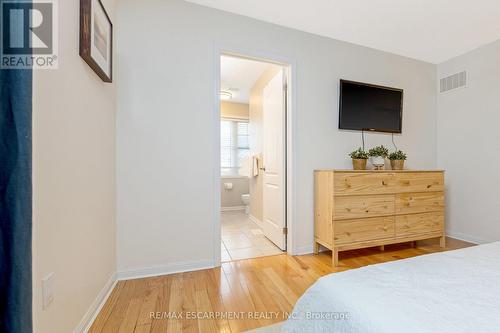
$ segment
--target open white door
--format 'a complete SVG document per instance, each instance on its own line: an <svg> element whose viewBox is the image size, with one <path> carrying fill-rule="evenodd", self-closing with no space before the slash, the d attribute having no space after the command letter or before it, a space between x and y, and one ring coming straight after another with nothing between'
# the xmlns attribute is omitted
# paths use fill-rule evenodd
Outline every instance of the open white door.
<svg viewBox="0 0 500 333"><path fill-rule="evenodd" d="M263 206L263 227L265 236L281 249L286 251L286 226L285 203L285 123L286 119L285 84L283 71L280 71L268 84L264 89L263 94Z"/></svg>

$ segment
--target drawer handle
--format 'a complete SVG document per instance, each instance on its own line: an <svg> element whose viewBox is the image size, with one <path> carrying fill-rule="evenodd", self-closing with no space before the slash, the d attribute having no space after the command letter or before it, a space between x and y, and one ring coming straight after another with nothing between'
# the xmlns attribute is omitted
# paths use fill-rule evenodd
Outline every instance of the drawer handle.
<svg viewBox="0 0 500 333"><path fill-rule="evenodd" d="M432 185L428 185L427 188L428 189L432 187Z"/></svg>
<svg viewBox="0 0 500 333"><path fill-rule="evenodd" d="M383 228L384 231L387 231L388 229L387 225L386 227L385 225Z"/></svg>
<svg viewBox="0 0 500 333"><path fill-rule="evenodd" d="M352 234L350 232L346 232L346 235L349 236Z"/></svg>
<svg viewBox="0 0 500 333"><path fill-rule="evenodd" d="M384 181L382 181L382 185L385 186L387 186L387 183Z"/></svg>

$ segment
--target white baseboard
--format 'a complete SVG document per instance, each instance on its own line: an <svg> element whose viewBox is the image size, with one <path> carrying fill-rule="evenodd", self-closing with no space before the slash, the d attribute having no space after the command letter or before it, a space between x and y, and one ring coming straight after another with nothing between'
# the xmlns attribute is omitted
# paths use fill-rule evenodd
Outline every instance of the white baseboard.
<svg viewBox="0 0 500 333"><path fill-rule="evenodd" d="M492 242L495 240L489 240L481 238L476 236L453 231L447 230L446 235L452 238L476 244L483 244Z"/></svg>
<svg viewBox="0 0 500 333"><path fill-rule="evenodd" d="M313 245L309 245L307 246L297 247L293 249L292 254L295 255L301 255L310 254L314 252Z"/></svg>
<svg viewBox="0 0 500 333"><path fill-rule="evenodd" d="M244 211L246 207L244 206L232 206L230 207L221 207L221 212L234 211Z"/></svg>
<svg viewBox="0 0 500 333"><path fill-rule="evenodd" d="M215 266L213 260L209 260L203 261L189 261L173 263L162 265L157 265L153 266L121 271L118 272L117 277L118 280L129 280L133 279L157 276L186 272L214 268Z"/></svg>
<svg viewBox="0 0 500 333"><path fill-rule="evenodd" d="M74 330L73 333L85 333L89 330L95 319L103 307L109 297L115 286L117 282L116 273L113 273L112 275L101 290L80 322Z"/></svg>
<svg viewBox="0 0 500 333"><path fill-rule="evenodd" d="M254 216L255 215L249 214L248 216L250 220L257 224L262 230L263 228L263 222Z"/></svg>

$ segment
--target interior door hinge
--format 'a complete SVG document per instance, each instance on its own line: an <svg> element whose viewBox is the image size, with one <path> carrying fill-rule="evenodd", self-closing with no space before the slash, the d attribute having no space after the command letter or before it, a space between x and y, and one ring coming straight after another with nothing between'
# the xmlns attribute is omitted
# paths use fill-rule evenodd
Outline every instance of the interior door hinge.
<svg viewBox="0 0 500 333"><path fill-rule="evenodd" d="M283 234L287 235L288 233L288 228L286 227L284 228L283 229Z"/></svg>

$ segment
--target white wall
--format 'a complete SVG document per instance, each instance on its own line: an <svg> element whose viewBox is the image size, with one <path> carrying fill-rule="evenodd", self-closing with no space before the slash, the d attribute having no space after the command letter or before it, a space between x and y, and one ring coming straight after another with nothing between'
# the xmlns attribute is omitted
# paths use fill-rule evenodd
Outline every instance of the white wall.
<svg viewBox="0 0 500 333"><path fill-rule="evenodd" d="M83 320L90 319L86 314L96 304L95 300L104 293L114 275L116 263L115 192L115 85L104 83L79 56L79 0L65 0L59 2L59 69L47 71L42 70L34 71L33 96L33 220L34 224L33 245L34 331L42 333L71 333ZM55 272L55 286L54 301L47 310L42 310L41 280L51 272ZM103 3L113 19L114 15L114 0L108 0Z"/></svg>
<svg viewBox="0 0 500 333"><path fill-rule="evenodd" d="M450 60L438 66L438 77L442 78L466 69L468 77L468 87L438 95L438 167L446 169L447 191L447 232L451 235L478 243L500 240L500 222L499 199L500 177L497 169L500 164L500 133L498 125L500 124L500 105L499 101L500 83L500 40Z"/></svg>
<svg viewBox="0 0 500 333"><path fill-rule="evenodd" d="M210 266L218 248L212 240L217 209L214 177L217 167L213 161L218 149L214 121L216 70L216 47L236 48L288 58L296 64L295 98L296 128L294 179L296 200L294 233L298 236L294 244L295 253L312 251L313 231L313 170L320 168L349 168L350 162L347 153L361 144L359 132L342 132L337 129L339 78L405 88L403 135L396 137L400 147L409 154L408 168L432 168L436 166L436 70L434 65L297 31L180 1L147 0L143 1L123 0L118 3L118 69L117 170L118 269L131 275L149 271L167 271L175 269ZM390 135L367 135L367 142L370 146L382 143L390 146Z"/></svg>

